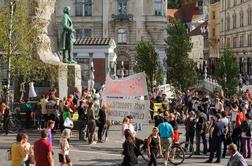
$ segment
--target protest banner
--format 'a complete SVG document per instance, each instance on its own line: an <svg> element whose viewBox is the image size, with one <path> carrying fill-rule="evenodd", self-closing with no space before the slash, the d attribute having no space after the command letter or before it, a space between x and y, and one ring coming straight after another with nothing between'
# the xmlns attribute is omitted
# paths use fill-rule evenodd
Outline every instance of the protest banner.
<svg viewBox="0 0 252 166"><path fill-rule="evenodd" d="M149 108L150 104L148 100L136 100L130 99L132 100L126 100L111 98L107 98L106 102L107 108L107 119L110 120L120 121L125 117L128 115L132 115L134 118L134 122L143 123L147 123L149 119Z"/></svg>
<svg viewBox="0 0 252 166"><path fill-rule="evenodd" d="M142 73L138 73L121 79L116 80L112 80L109 76L107 76L106 81L105 88L103 92L103 94L106 98L107 96L112 97L121 97L140 96L147 96L148 94L147 85L145 75L142 71Z"/></svg>

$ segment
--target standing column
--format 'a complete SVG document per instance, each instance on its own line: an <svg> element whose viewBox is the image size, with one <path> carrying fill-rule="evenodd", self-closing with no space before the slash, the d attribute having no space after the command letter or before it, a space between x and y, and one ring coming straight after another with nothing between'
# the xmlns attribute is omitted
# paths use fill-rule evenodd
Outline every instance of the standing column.
<svg viewBox="0 0 252 166"><path fill-rule="evenodd" d="M109 54L107 53L105 53L105 77L109 74L110 76L110 69L109 60L109 56L108 58Z"/></svg>

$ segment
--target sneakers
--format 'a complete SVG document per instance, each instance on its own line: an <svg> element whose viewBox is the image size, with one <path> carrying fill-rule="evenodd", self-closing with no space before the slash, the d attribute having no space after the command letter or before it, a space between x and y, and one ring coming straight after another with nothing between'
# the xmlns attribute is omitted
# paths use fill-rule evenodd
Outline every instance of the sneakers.
<svg viewBox="0 0 252 166"><path fill-rule="evenodd" d="M164 164L166 166L168 165L168 161L165 161Z"/></svg>

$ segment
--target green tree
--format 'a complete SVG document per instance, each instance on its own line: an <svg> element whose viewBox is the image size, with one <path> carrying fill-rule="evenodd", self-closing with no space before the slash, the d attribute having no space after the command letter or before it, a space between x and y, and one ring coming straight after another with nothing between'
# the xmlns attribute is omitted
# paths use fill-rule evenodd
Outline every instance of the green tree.
<svg viewBox="0 0 252 166"><path fill-rule="evenodd" d="M10 85L10 80L18 81L20 75L24 76L25 81L31 81L51 80L51 82L55 82L55 75L57 72L57 67L52 65L46 64L39 60L36 54L34 54L34 50L36 45L36 41L37 37L41 30L42 26L38 23L32 21L32 18L29 17L29 13L33 8L32 1L28 0L6 0L0 11L0 49L2 53L1 60L5 62L8 67L8 89Z"/></svg>
<svg viewBox="0 0 252 166"><path fill-rule="evenodd" d="M217 63L216 66L216 78L218 82L222 87L225 96L229 97L233 95L237 92L237 86L239 85L239 81L237 77L239 72L239 67L235 59L233 52L233 50L229 48L225 48L224 50L224 54L223 55Z"/></svg>
<svg viewBox="0 0 252 166"><path fill-rule="evenodd" d="M182 23L178 20L174 20L174 24L166 29L168 36L166 40L167 46L166 53L167 57L168 73L168 79L171 84L178 90L186 91L188 89L195 85L197 79L196 64L193 60L189 58L189 54L188 54L191 50L192 46L191 39L187 31L185 24Z"/></svg>
<svg viewBox="0 0 252 166"><path fill-rule="evenodd" d="M162 69L159 61L159 57L157 52L155 50L154 46L149 42L141 40L141 41L138 42L136 48L136 62L134 67L134 71L137 72L145 72L146 74L146 78L148 86L149 87L152 92L153 90L153 83L155 80L158 86L161 82L163 78L162 77Z"/></svg>

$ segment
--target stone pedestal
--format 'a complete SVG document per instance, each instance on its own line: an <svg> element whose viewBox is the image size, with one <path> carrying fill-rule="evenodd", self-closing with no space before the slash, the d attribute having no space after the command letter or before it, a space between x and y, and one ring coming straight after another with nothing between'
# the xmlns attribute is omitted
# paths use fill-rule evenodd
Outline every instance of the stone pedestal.
<svg viewBox="0 0 252 166"><path fill-rule="evenodd" d="M60 98L66 97L70 94L73 94L76 87L80 92L82 91L81 80L81 69L80 65L76 64L62 64L64 63L60 64L58 69L59 71L58 81L59 95Z"/></svg>

